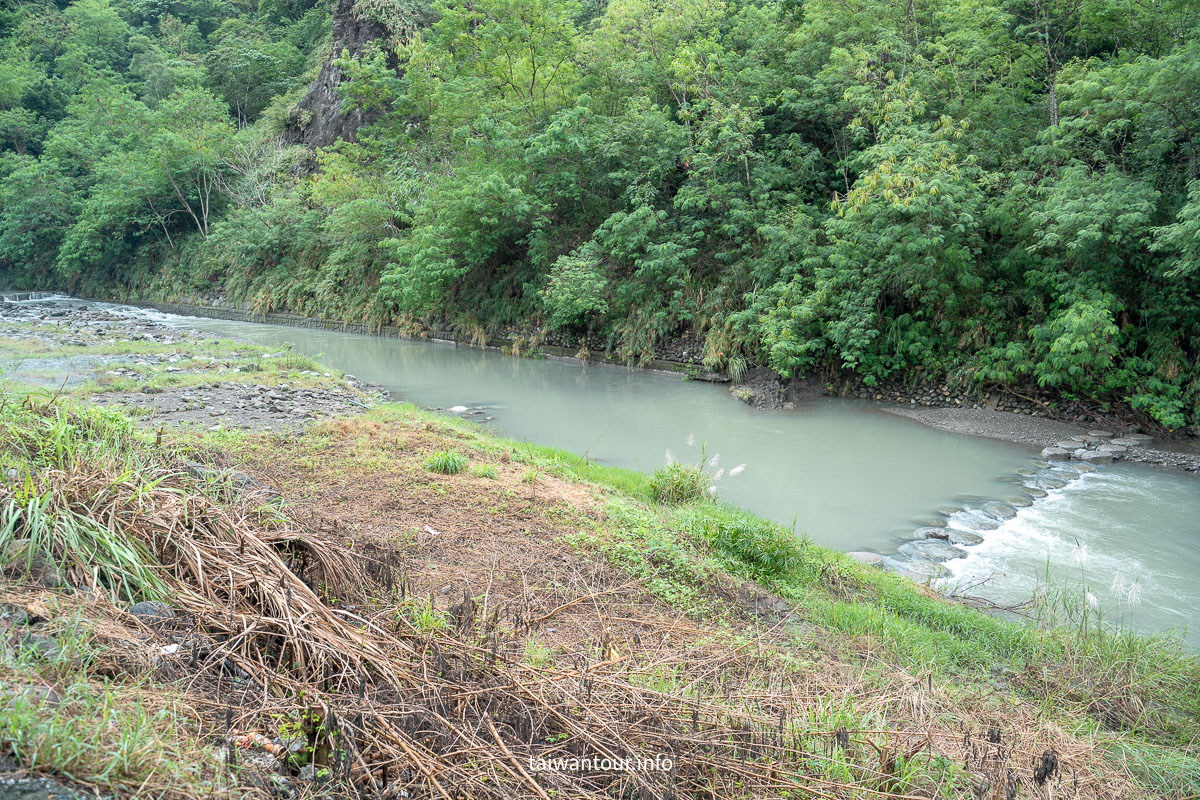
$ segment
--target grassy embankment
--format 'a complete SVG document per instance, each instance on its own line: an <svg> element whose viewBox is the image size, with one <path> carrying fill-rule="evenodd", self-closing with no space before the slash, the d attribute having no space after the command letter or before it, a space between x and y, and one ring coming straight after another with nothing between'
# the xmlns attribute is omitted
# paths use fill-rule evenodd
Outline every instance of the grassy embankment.
<svg viewBox="0 0 1200 800"><path fill-rule="evenodd" d="M17 471L3 489L0 546L13 577L1 598L29 620L3 631L0 689L9 701L0 740L18 762L117 792L182 796L263 792L269 783L244 755L231 766L214 760L231 728L302 740L302 750L274 768L290 775L312 761L318 777L304 791L335 791L341 784L405 786L411 796L593 796L641 792L646 796L1004 797L1012 785L1025 797L1187 797L1199 793L1200 663L1168 642L1108 630L1085 604L1046 604L1032 625L1017 625L943 600L906 580L862 566L758 517L706 499L703 471L684 467L650 476L598 465L572 454L494 437L475 425L401 405L382 405L358 417L311 423L303 435L196 428L158 434L80 399L9 389L1 401L3 472ZM567 775L529 770L531 757L672 753L673 772ZM122 611L139 599L165 599L177 612L173 620L145 625ZM234 479L233 468L284 495L275 503ZM296 381L303 366L271 366L273 378ZM204 369L158 380L201 382ZM214 469L196 476L183 462L210 462ZM1057 767L1042 783L1036 771Z"/></svg>

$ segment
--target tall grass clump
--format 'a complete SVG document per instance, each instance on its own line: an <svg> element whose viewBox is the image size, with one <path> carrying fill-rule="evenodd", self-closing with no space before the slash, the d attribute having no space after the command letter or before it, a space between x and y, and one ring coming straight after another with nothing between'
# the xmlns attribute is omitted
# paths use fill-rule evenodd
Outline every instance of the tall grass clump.
<svg viewBox="0 0 1200 800"><path fill-rule="evenodd" d="M666 505L674 505L686 503L706 498L708 481L704 471L697 466L674 462L661 467L653 473L650 479L650 487L653 498L656 502Z"/></svg>
<svg viewBox="0 0 1200 800"><path fill-rule="evenodd" d="M725 468L719 467L720 453L708 458L701 444L698 462L691 464L676 460L669 449L666 453L666 464L652 474L649 480L649 487L653 501L666 505L675 505L693 502L701 499L716 498L717 484L726 474ZM732 478L744 471L746 464L729 469L728 474ZM685 443L689 447L696 447L696 437L690 433Z"/></svg>
<svg viewBox="0 0 1200 800"><path fill-rule="evenodd" d="M425 461L425 468L433 472L448 475L461 473L467 468L468 458L459 452L442 450L434 453Z"/></svg>
<svg viewBox="0 0 1200 800"><path fill-rule="evenodd" d="M30 479L14 489L0 511L0 567L17 569L31 575L48 561L57 569L83 579L89 576L115 601L165 598L169 594L154 558L143 546L94 519L67 506L61 492L53 490L36 491Z"/></svg>
<svg viewBox="0 0 1200 800"><path fill-rule="evenodd" d="M0 568L40 579L66 580L75 585L94 585L114 601L163 598L168 594L159 565L144 545L125 536L112 521L113 501L118 488L135 495L155 485L142 471L149 461L130 421L116 410L58 402L56 397L42 404L29 395L19 402L13 394L0 395L0 450L7 479L0 489ZM109 475L100 495L81 494L79 476L94 476L99 465L106 465Z"/></svg>

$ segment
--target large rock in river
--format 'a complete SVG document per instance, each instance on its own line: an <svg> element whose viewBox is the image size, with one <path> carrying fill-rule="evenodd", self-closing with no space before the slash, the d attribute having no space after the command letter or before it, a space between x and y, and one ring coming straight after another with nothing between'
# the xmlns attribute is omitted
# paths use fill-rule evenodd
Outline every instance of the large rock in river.
<svg viewBox="0 0 1200 800"><path fill-rule="evenodd" d="M908 543L899 548L900 553L913 558L919 559L923 558L938 563L967 556L965 551L942 540L932 539L924 539Z"/></svg>

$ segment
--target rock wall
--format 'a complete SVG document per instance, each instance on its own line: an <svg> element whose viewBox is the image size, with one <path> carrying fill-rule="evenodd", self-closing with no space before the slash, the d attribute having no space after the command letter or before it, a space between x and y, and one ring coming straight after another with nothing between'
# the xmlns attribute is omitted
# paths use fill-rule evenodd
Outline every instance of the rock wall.
<svg viewBox="0 0 1200 800"><path fill-rule="evenodd" d="M332 23L331 51L318 76L303 99L290 112L287 134L291 141L303 143L313 148L327 146L340 139L354 141L358 127L372 120L377 113L367 114L357 108L343 114L342 103L337 88L344 78L344 72L333 63L345 50L352 56L360 54L369 44L386 36L386 30L379 24L355 15L354 0L338 0Z"/></svg>

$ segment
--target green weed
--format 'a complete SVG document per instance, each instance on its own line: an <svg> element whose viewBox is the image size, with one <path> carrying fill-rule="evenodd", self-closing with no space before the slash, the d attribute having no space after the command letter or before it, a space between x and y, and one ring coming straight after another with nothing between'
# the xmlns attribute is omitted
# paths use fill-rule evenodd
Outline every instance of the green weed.
<svg viewBox="0 0 1200 800"><path fill-rule="evenodd" d="M465 470L468 464L468 458L459 452L443 450L436 452L425 461L425 468L433 472L450 475L460 473Z"/></svg>

